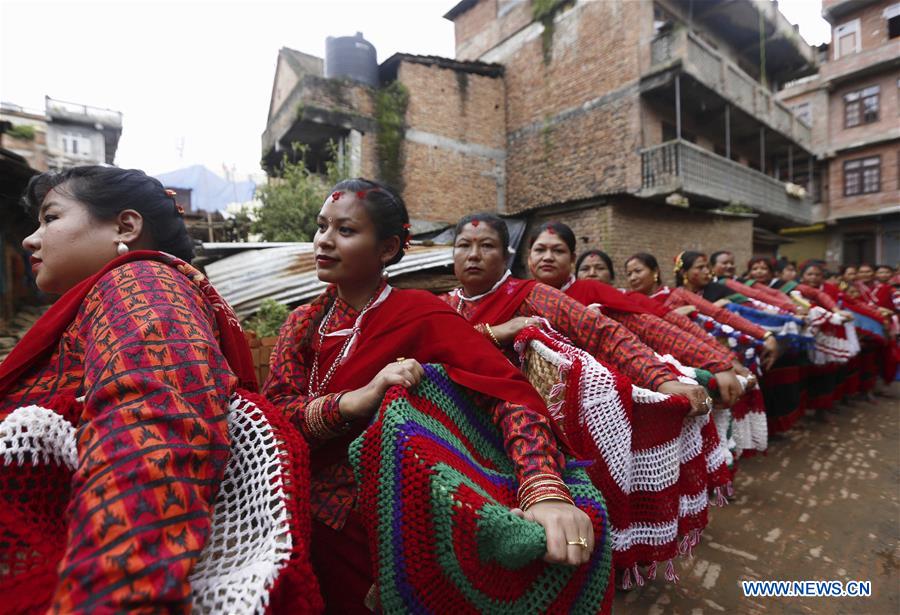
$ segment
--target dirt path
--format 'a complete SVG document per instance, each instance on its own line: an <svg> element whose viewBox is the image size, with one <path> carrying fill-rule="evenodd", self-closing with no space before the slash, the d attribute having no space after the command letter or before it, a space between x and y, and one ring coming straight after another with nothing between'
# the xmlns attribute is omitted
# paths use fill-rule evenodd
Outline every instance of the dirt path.
<svg viewBox="0 0 900 615"><path fill-rule="evenodd" d="M665 584L659 574L656 581L616 597L615 614L786 613L900 614L900 383L894 383L875 404L860 402L842 405L823 422L808 417L782 438L770 443L769 454L741 461L734 502L722 509L712 509L710 524L692 559L679 562L680 584ZM741 580L871 580L871 597L762 598L742 596Z"/></svg>

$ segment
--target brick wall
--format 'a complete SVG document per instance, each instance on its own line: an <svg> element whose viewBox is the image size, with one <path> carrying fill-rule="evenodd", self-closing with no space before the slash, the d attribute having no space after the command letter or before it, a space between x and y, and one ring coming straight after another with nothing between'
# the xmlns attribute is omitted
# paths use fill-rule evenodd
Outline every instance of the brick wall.
<svg viewBox="0 0 900 615"><path fill-rule="evenodd" d="M542 37L538 36L503 46L504 57L489 58L506 64L508 150L507 177L510 212L543 205L638 189L640 179L640 120L637 85L639 74L639 35L644 21L653 22L644 3L630 2L579 2L558 14L554 26L548 62L545 58Z"/></svg>
<svg viewBox="0 0 900 615"><path fill-rule="evenodd" d="M406 117L407 125L411 128L469 143L475 143L493 148L503 148L505 144L504 80L499 77L491 77L438 66L403 61L397 78L408 88L410 96Z"/></svg>
<svg viewBox="0 0 900 615"><path fill-rule="evenodd" d="M745 263L752 256L752 218L715 216L667 206L648 203L629 197L616 197L606 204L590 208L560 213L534 215L525 234L527 240L539 225L548 220L556 220L569 224L578 239L578 249L601 248L611 256L616 272L616 286L627 286L624 270L625 259L637 252L648 252L655 255L660 263L663 281L673 283L671 260L682 250L699 250L708 254L721 248L734 251L737 263ZM523 247L523 258L527 258L527 249Z"/></svg>
<svg viewBox="0 0 900 615"><path fill-rule="evenodd" d="M836 41L833 29L856 19L860 19L861 51L867 51L885 44L888 40L888 25L882 13L886 7L894 3L889 1L883 1L863 8L843 16L832 27L832 40ZM833 45L830 54L831 58L835 58Z"/></svg>
<svg viewBox="0 0 900 615"><path fill-rule="evenodd" d="M17 138L5 133L0 136L0 146L24 157L31 168L41 172L48 170L46 133L45 128L35 127L35 134L33 139L23 139ZM24 122L23 125L29 125Z"/></svg>
<svg viewBox="0 0 900 615"><path fill-rule="evenodd" d="M504 208L505 124L504 87L502 78L485 76L439 66L403 61L397 77L409 90L409 102L406 115L407 135L404 145L404 196L412 216L419 219L452 223L465 214L478 211L496 211Z"/></svg>
<svg viewBox="0 0 900 615"><path fill-rule="evenodd" d="M456 58L462 60L474 60L527 25L532 21L532 7L530 1L500 0L482 0L454 20L456 49Z"/></svg>
<svg viewBox="0 0 900 615"><path fill-rule="evenodd" d="M829 161L830 205L830 217L835 218L874 213L881 209L900 206L900 179L898 173L900 150L900 142L894 142L889 144L869 147L851 152L846 152ZM881 159L881 192L847 197L844 196L844 178L843 167L845 161L879 155Z"/></svg>

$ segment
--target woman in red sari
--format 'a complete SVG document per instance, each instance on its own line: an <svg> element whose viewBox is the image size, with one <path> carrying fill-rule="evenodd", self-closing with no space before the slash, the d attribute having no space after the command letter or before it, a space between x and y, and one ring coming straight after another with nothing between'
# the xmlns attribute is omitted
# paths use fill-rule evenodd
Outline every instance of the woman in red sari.
<svg viewBox="0 0 900 615"><path fill-rule="evenodd" d="M492 214L473 214L462 218L457 224L454 248L454 272L463 287L441 297L499 347L510 350L516 335L527 326L539 323L542 318L576 345L629 377L635 385L668 394L683 395L690 399L694 413L708 412L707 395L702 387L679 383L674 372L668 366L657 359L654 352L618 322L586 307L560 291L535 281L513 278L506 265L509 246L508 230L503 220Z"/></svg>
<svg viewBox="0 0 900 615"><path fill-rule="evenodd" d="M703 369L715 375L722 403L730 407L743 392L736 376L731 353L716 342L684 316L675 314L689 323L683 329L665 320L666 310L662 310L662 317L648 307L643 307L608 285L594 280L576 279L572 273L576 242L574 233L568 226L559 222L548 222L538 228L531 241L528 263L532 276L539 282L560 290L584 305L599 308L603 314L621 323L644 343L661 355L671 355L684 365Z"/></svg>
<svg viewBox="0 0 900 615"><path fill-rule="evenodd" d="M0 366L0 492L4 503L0 509L0 592L3 612L188 612L203 603L195 583L198 563L214 529L213 508L230 454L229 403L238 388L256 388L248 347L233 312L198 271L188 265L193 249L173 193L140 171L101 167L77 167L61 173L48 172L31 179L24 201L38 213L39 228L22 243L29 253L39 289L61 297L29 331ZM304 601L293 607L314 608L316 589L307 565ZM302 489L304 476L293 476Z"/></svg>
<svg viewBox="0 0 900 615"><path fill-rule="evenodd" d="M393 289L382 276L383 268L401 260L409 234L409 219L403 200L387 186L360 178L339 183L322 206L314 241L317 276L331 285L313 303L297 308L282 328L264 391L303 434L312 447L313 564L320 579L328 613L366 613L365 600L373 585L373 573L363 523L354 509L358 491L348 457L348 445L365 427L391 386L412 388L423 378L423 363L443 363L451 379L474 393L499 427L522 488L519 495L524 517L542 525L547 535L546 561L578 565L588 561L595 542L589 517L575 506L560 476L564 460L543 401L527 381L492 345L435 296L423 291Z"/></svg>

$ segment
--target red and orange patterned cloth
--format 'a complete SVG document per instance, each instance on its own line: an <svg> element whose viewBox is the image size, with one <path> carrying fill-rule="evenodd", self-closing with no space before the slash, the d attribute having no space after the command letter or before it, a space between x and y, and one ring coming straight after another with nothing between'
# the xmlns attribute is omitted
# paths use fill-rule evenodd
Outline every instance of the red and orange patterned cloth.
<svg viewBox="0 0 900 615"><path fill-rule="evenodd" d="M67 418L76 426L77 465L70 487L67 512L68 531L58 569L58 583L42 588L55 610L68 612L137 611L164 606L174 612L188 612L192 603L188 576L210 532L212 506L229 454L227 407L239 382L220 349L214 306L197 285L206 281L183 262L183 271L158 261L138 260L114 268L99 279L49 355L33 364L0 399L0 420L22 406L69 409ZM27 536L28 527L3 527L5 540L49 540L48 536ZM0 573L0 585L19 586L20 578Z"/></svg>

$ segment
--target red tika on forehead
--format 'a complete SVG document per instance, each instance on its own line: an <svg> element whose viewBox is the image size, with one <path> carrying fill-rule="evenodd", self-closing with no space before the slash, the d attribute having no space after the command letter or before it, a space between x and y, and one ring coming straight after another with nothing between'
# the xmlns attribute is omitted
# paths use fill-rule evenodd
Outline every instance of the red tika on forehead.
<svg viewBox="0 0 900 615"><path fill-rule="evenodd" d="M480 220L474 219L476 220L472 220L470 223L472 226L477 228L479 226L480 222Z"/></svg>
<svg viewBox="0 0 900 615"><path fill-rule="evenodd" d="M556 231L554 228L550 227L544 230L548 233L552 235L556 235Z"/></svg>

